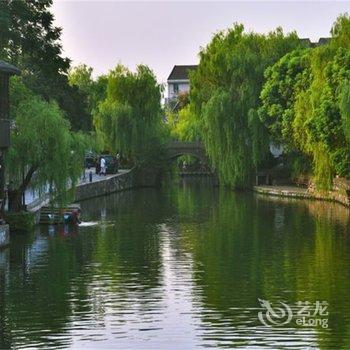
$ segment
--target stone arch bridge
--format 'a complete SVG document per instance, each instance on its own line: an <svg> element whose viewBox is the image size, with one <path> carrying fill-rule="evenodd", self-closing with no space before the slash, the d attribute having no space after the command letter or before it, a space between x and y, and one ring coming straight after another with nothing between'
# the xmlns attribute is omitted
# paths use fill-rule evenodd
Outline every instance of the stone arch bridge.
<svg viewBox="0 0 350 350"><path fill-rule="evenodd" d="M168 160L172 160L178 157L185 155L189 155L199 159L202 162L207 164L208 163L208 159L203 144L200 142L187 142L177 141L173 141L168 143L166 147L167 151L167 156Z"/></svg>

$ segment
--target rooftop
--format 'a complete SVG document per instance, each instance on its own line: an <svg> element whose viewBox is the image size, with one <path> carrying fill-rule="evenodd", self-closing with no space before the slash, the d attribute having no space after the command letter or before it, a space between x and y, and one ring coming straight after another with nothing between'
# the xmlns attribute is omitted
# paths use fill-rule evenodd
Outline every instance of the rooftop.
<svg viewBox="0 0 350 350"><path fill-rule="evenodd" d="M2 61L0 59L0 72L11 74L15 74L16 75L20 74L20 70L16 67L11 64L7 63L8 62Z"/></svg>
<svg viewBox="0 0 350 350"><path fill-rule="evenodd" d="M310 42L312 41L308 38L302 38L300 40L302 44L308 47L316 47L327 44L331 39L332 38L320 38L318 42Z"/></svg>
<svg viewBox="0 0 350 350"><path fill-rule="evenodd" d="M168 78L168 82L170 80L188 80L189 78L189 71L193 70L197 68L197 65L175 65L172 70Z"/></svg>

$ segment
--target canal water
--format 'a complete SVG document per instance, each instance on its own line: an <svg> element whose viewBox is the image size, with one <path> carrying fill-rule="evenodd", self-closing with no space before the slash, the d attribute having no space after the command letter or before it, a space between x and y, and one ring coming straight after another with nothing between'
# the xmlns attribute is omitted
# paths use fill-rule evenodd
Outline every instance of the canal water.
<svg viewBox="0 0 350 350"><path fill-rule="evenodd" d="M270 349L350 349L350 215L348 210L339 205L314 201L290 200L220 190L201 180L186 180L161 189L141 189L81 202L85 220L91 223L75 229L64 227L39 227L29 235L13 234L10 248L0 253L0 349L56 349L61 348L84 349L188 349L207 348Z"/></svg>

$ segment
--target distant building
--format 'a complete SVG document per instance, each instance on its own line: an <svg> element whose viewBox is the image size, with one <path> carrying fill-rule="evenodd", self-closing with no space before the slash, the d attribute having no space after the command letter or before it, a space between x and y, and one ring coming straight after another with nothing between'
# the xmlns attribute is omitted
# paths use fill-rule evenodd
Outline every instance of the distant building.
<svg viewBox="0 0 350 350"><path fill-rule="evenodd" d="M304 38L300 39L300 43L301 42L303 46L308 47L316 47L324 45L328 43L331 39L332 38L320 38L318 42L310 42L312 41L308 38Z"/></svg>
<svg viewBox="0 0 350 350"><path fill-rule="evenodd" d="M176 99L179 93L189 92L190 88L189 79L189 72L196 69L198 65L175 65L172 70L167 80L168 90L168 101L171 100Z"/></svg>

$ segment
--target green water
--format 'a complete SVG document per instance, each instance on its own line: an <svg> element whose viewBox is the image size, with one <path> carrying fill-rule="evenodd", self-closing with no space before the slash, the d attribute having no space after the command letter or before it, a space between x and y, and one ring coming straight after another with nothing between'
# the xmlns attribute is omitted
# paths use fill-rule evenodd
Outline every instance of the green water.
<svg viewBox="0 0 350 350"><path fill-rule="evenodd" d="M221 192L203 181L193 180L159 190L145 189L126 192L82 202L84 220L99 222L96 226L80 227L76 229L48 227L38 227L33 234L12 236L11 247L0 253L0 348L87 349L191 349L204 347L254 349L350 349L350 215L348 210L339 205L313 201L287 200L257 196L251 193ZM326 320L329 327L296 325L297 301L314 303L326 300L328 315L317 315ZM276 325L263 325L258 317L259 311L266 315L258 299L270 301L277 313L282 301L292 309L293 319L287 323L275 317Z"/></svg>

